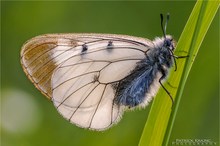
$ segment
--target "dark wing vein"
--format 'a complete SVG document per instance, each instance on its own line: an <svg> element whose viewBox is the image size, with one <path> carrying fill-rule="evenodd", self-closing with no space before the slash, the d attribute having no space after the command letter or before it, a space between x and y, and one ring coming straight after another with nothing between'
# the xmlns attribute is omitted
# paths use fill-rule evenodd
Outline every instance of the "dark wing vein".
<svg viewBox="0 0 220 146"><path fill-rule="evenodd" d="M72 114L69 120L71 120L71 119L76 112L80 107L86 100L90 95L96 88L97 87L101 84L97 84L89 93L82 101L76 108L76 109Z"/></svg>
<svg viewBox="0 0 220 146"><path fill-rule="evenodd" d="M93 83L94 82L90 82L82 86L73 92L69 95L61 102L60 103L57 107L58 108L71 96L78 91L87 86Z"/></svg>
<svg viewBox="0 0 220 146"><path fill-rule="evenodd" d="M96 107L94 114L92 116L91 121L88 128L90 128L94 117L100 104L104 94L105 93L106 85L105 86L100 99Z"/></svg>
<svg viewBox="0 0 220 146"><path fill-rule="evenodd" d="M77 81L74 82L74 84L71 84L73 85L69 87L69 89L68 88L66 92L63 97L64 99L65 97L68 92L69 91L70 91L70 90L75 84L76 83L77 83L80 78L78 78ZM91 64L90 65L87 69L87 70L91 67L93 63ZM88 72L88 74L89 74L89 73ZM84 75L85 75L85 74L84 73ZM80 77L80 76L79 75L79 77ZM63 83L63 82L62 81L62 83Z"/></svg>

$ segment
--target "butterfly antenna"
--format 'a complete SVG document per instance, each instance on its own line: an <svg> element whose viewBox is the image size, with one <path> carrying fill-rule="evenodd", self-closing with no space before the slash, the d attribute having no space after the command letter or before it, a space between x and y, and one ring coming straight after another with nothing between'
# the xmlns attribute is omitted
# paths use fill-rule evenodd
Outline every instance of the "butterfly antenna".
<svg viewBox="0 0 220 146"><path fill-rule="evenodd" d="M168 14L167 12L167 17L166 22L164 28L165 33L166 35L166 30L167 26L170 16L169 12Z"/></svg>
<svg viewBox="0 0 220 146"><path fill-rule="evenodd" d="M163 14L160 14L161 20L161 27L163 32L164 38L166 38L166 34L163 26Z"/></svg>

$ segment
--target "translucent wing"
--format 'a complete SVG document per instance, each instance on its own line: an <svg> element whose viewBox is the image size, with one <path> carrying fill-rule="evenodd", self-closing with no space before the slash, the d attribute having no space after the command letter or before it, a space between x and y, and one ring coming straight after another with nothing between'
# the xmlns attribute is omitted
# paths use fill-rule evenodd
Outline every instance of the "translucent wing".
<svg viewBox="0 0 220 146"><path fill-rule="evenodd" d="M114 101L116 89L115 89L120 81L128 75L136 65L136 63L145 57L149 48L153 48L153 45L151 41L141 38L122 35L94 34L56 34L52 35L45 35L34 38L29 41L23 46L21 54L21 62L26 74L38 89L49 98L52 98L55 106L62 116L71 122L81 127L99 130L103 130L109 127L114 123L119 120L123 112L124 107L115 104Z"/></svg>

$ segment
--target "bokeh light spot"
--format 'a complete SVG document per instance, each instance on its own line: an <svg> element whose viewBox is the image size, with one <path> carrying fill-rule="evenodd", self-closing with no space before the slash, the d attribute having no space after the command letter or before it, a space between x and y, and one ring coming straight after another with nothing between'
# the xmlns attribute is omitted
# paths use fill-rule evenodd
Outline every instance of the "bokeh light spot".
<svg viewBox="0 0 220 146"><path fill-rule="evenodd" d="M12 134L29 134L35 131L41 123L42 117L41 111L39 106L32 96L20 90L16 89L6 89L2 91L2 97L1 122L2 128L6 131Z"/></svg>

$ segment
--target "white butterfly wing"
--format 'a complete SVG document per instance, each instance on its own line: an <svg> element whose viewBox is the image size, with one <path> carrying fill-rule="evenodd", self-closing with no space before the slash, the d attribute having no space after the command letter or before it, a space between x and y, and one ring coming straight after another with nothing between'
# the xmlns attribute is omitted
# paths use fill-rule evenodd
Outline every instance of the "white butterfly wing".
<svg viewBox="0 0 220 146"><path fill-rule="evenodd" d="M23 48L29 48L27 49L23 49L22 56L22 63L26 73L34 83L36 87L53 100L55 106L62 116L71 122L81 127L99 130L103 130L110 127L110 126L118 121L123 112L124 107L114 104L115 93L117 84L133 70L137 62L144 58L148 49L152 47L153 44L148 40L140 38L121 35L84 34L58 34L56 35L46 35L37 37L28 42Z"/></svg>

